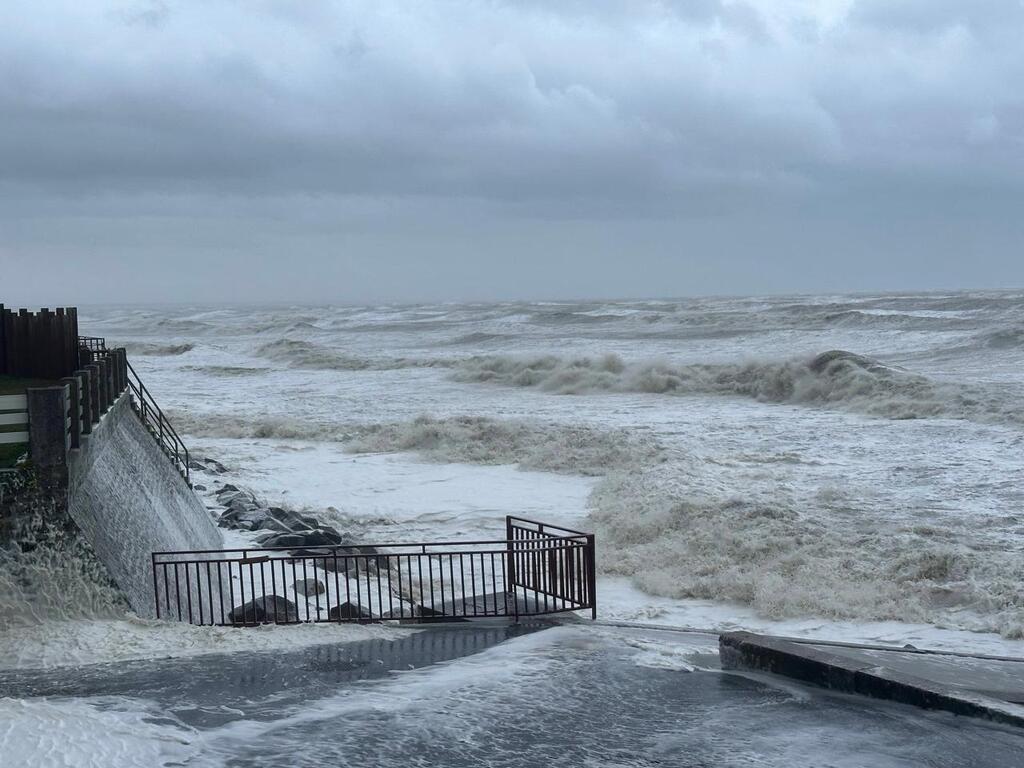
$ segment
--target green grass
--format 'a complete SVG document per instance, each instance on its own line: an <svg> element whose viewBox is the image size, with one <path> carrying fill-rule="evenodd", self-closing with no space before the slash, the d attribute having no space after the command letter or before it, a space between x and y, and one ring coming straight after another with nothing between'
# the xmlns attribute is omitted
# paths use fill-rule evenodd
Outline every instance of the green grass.
<svg viewBox="0 0 1024 768"><path fill-rule="evenodd" d="M59 385L59 381L53 380L26 378L0 375L0 395L23 394L25 389L33 387L45 387Z"/></svg>
<svg viewBox="0 0 1024 768"><path fill-rule="evenodd" d="M13 467L18 458L27 450L27 444L5 444L0 446L0 468L6 468Z"/></svg>

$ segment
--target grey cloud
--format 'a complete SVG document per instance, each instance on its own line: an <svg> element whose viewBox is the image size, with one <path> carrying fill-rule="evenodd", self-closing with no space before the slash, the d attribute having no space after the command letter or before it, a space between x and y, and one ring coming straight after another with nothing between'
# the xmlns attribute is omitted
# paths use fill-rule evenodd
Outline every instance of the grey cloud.
<svg viewBox="0 0 1024 768"><path fill-rule="evenodd" d="M49 14L27 0L7 3L0 31L0 256L74 252L73 236L117 250L159 236L167 252L189 246L214 255L240 233L262 231L265 243L300 243L322 255L353 241L384 258L374 241L409 248L423 220L444 222L453 265L510 227L522 227L521 242L551 243L559 221L572 232L581 221L599 222L606 239L587 240L596 255L610 257L617 242L643 241L654 263L679 242L715 249L716 258L746 260L734 230L771 232L781 264L803 262L820 241L825 220L839 233L903 210L909 222L888 221L894 250L936 248L936 222L961 222L964 244L983 226L985 248L1011 250L1020 230L1005 214L1024 197L1023 6L1015 2L933 0L890 3L879 0L809 4L793 0L590 0L290 2L263 0L52 2ZM637 235L657 219L665 244Z"/></svg>

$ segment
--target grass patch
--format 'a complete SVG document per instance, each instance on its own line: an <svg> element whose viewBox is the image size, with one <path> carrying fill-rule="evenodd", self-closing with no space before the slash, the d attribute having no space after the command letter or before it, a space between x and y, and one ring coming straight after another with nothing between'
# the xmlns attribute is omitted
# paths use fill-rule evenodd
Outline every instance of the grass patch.
<svg viewBox="0 0 1024 768"><path fill-rule="evenodd" d="M18 458L27 451L27 444L5 444L0 446L0 468L6 468L13 467Z"/></svg>

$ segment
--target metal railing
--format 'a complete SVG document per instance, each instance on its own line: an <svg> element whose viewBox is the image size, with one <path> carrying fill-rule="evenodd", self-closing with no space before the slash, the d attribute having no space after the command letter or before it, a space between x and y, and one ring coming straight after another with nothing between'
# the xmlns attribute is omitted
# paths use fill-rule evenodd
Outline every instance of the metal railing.
<svg viewBox="0 0 1024 768"><path fill-rule="evenodd" d="M105 340L105 338L101 337L79 336L78 339L79 347L87 349L91 352L103 352L107 351Z"/></svg>
<svg viewBox="0 0 1024 768"><path fill-rule="evenodd" d="M171 460L184 479L191 485L189 451L144 384L122 350L121 355L124 365L124 383L131 392L131 404L143 424L157 441L163 451ZM93 361L111 356L114 351L107 348L104 337L79 337L79 347L88 350Z"/></svg>
<svg viewBox="0 0 1024 768"><path fill-rule="evenodd" d="M133 405L142 422L157 440L164 452L171 460L187 482L191 485L189 451L180 437L145 386L130 362L127 362L128 384L131 391Z"/></svg>
<svg viewBox="0 0 1024 768"><path fill-rule="evenodd" d="M364 622L390 620L421 622L461 621L495 617L520 618L589 609L596 619L594 535L514 517L506 518L506 540L387 544L159 552L151 554L156 617L196 624L250 626L264 623L291 624L314 622Z"/></svg>

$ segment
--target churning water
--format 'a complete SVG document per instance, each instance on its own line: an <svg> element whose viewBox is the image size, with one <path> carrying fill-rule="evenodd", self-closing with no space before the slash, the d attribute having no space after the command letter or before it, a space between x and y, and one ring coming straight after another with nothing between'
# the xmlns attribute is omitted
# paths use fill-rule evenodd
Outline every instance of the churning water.
<svg viewBox="0 0 1024 768"><path fill-rule="evenodd" d="M262 491L281 500L298 499L311 508L333 507L343 522L392 538L412 522L418 535L456 535L471 527L499 530L500 510L515 509L515 498L484 499L487 483L467 481L479 514L382 510L360 494L360 475L350 472L345 485L325 481L343 471L345 457L385 453L464 465L509 465L565 478L579 477L586 496L580 509L563 508L554 496L547 517L594 527L600 538L600 570L657 601L701 601L767 620L901 621L1019 638L1024 632L1024 462L1024 295L1009 293L949 294L359 307L97 308L82 313L82 330L125 344L157 396L199 449L227 459Z"/></svg>
<svg viewBox="0 0 1024 768"><path fill-rule="evenodd" d="M604 617L1024 654L1024 294L975 294L371 307L93 308L80 313L82 331L127 346L134 364L194 450L226 464L226 476L197 474L200 484L233 481L271 502L305 510L364 540L401 541L501 535L504 514L522 514L598 533L600 610ZM85 552L39 550L0 561L0 744L16 764L173 765L376 764L521 765L1009 765L1019 752L1019 735L977 723L733 676L700 666L707 648L596 627L559 628L489 647L516 630L473 629L483 646L452 651L446 635L370 626L269 627L248 631L191 627L129 617Z"/></svg>

